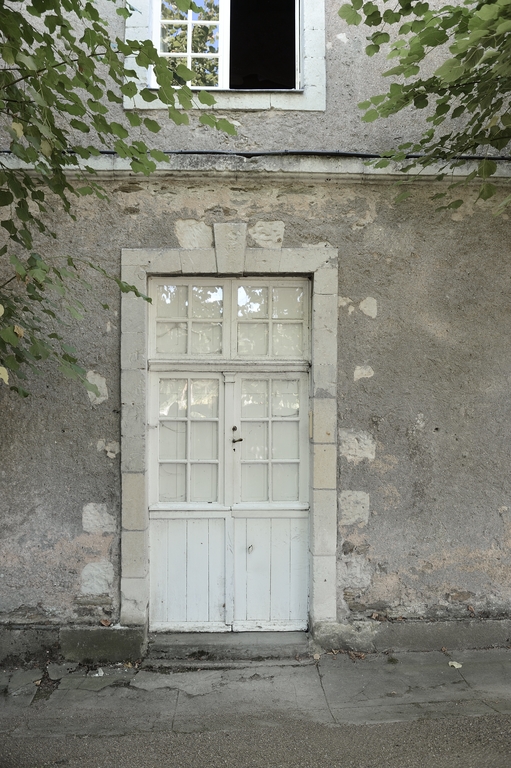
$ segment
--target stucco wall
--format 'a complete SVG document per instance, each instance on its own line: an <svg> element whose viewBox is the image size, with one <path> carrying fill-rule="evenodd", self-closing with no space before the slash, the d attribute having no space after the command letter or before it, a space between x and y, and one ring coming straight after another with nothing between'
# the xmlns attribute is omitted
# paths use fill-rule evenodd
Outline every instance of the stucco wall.
<svg viewBox="0 0 511 768"><path fill-rule="evenodd" d="M508 251L508 218L495 219L484 204L453 212L437 213L427 198L432 189L418 185L410 202L394 207L389 182L367 183L304 176L286 181L282 175L238 173L235 177L168 175L145 181L127 177L108 181L110 205L87 198L78 202L77 221L58 221L58 250L85 259L97 259L107 270L118 271L121 247L178 247L185 219L209 225L225 221L284 221L284 247L328 243L340 250L339 314L339 527L338 616L340 620L387 614L394 617L465 617L471 614L497 617L508 613L511 594L511 504L509 474L510 292L511 266ZM30 380L31 397L24 401L1 386L2 462L0 478L0 617L3 622L97 623L100 618L118 619L119 503L119 298L114 286L92 275L86 320L67 331L89 370L104 378L108 397L96 403L79 386L61 379L50 369ZM107 311L98 307L96 295L111 306Z"/></svg>
<svg viewBox="0 0 511 768"><path fill-rule="evenodd" d="M237 130L237 136L231 137L198 123L199 110L190 111L190 125L176 126L166 118L166 110L144 110L144 114L159 121L163 126L159 134L145 133L150 144L167 151L178 150L266 151L295 150L341 150L347 152L379 152L403 142L418 139L425 125L426 110L405 110L395 117L370 123L362 123L360 118L363 113L356 105L371 96L387 92L390 81L381 74L392 66L385 57L385 45L379 55L372 57L365 56L369 28L348 26L337 14L344 0L324 0L325 17L326 107L325 111L311 111L268 109L221 110L218 114L232 121ZM112 3L106 2L102 5L102 14L107 19L113 37L124 38L124 22L116 13ZM117 113L115 119L124 121L122 107L108 106ZM134 12L134 23L140 23L143 14ZM149 0L140 0L135 6L143 8ZM428 59L434 61L434 52ZM82 133L77 136L82 142Z"/></svg>

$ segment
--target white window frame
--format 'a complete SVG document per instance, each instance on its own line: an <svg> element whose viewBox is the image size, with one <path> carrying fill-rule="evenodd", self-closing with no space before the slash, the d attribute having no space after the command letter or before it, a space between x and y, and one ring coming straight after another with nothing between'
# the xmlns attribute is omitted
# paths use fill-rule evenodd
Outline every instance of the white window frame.
<svg viewBox="0 0 511 768"><path fill-rule="evenodd" d="M219 48L223 47L225 59L221 62L223 82L218 88L209 89L216 99L216 103L210 110L236 109L251 110L279 109L286 110L326 111L325 29L325 17L324 0L297 0L296 46L297 56L297 88L293 90L265 91L256 91L231 90L225 87L228 76L228 19L222 17L220 35L227 38L219 44ZM125 33L126 39L146 40L151 39L159 47L160 23L160 2L156 0L139 0L132 8L132 14L126 21ZM157 100L149 103L137 96L133 99L124 98L125 109L168 109L168 105ZM152 74L138 67L133 59L129 59L126 64L139 73L139 78L151 88L156 87ZM196 109L205 109L198 101ZM219 0L226 3L229 8L229 0Z"/></svg>

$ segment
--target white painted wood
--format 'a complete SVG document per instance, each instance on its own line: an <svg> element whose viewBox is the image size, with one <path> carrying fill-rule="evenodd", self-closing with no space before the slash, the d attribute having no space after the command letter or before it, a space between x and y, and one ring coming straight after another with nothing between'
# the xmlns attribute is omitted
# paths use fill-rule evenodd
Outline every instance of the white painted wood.
<svg viewBox="0 0 511 768"><path fill-rule="evenodd" d="M223 621L225 614L225 566L224 553L225 547L224 520L220 519L153 519L150 526L151 536L150 560L151 564L151 594L153 623L173 625L177 622L214 622Z"/></svg>
<svg viewBox="0 0 511 768"><path fill-rule="evenodd" d="M209 570L208 577L209 581L208 590L208 601L209 613L208 618L210 622L226 622L226 616L225 551L226 550L225 533L225 524L220 520L211 518L208 522L208 554Z"/></svg>
<svg viewBox="0 0 511 768"><path fill-rule="evenodd" d="M291 573L290 566L291 560L290 543L290 519L282 519L272 518L271 523L271 534L270 551L271 571L270 575L271 619L284 621L290 619L290 605L294 586L291 582Z"/></svg>
<svg viewBox="0 0 511 768"><path fill-rule="evenodd" d="M151 628L196 631L218 631L218 626L239 631L307 628L307 552L309 477L308 470L308 377L302 360L290 371L279 360L273 371L269 360L262 371L258 364L238 366L225 361L223 374L191 360L187 364L151 372L150 438L151 484L158 485L158 464L166 470L186 466L186 491L184 500L173 499L169 484L164 494L151 490L149 515L151 536ZM262 314L273 327L281 320L291 326L295 320L308 316L308 302L294 306L295 297L303 296L308 281L231 280L211 281L216 286L221 284L226 306L236 306L238 285L249 285L255 310L242 311L257 318L257 297L263 291L268 298ZM195 301L195 317L218 311L200 302L202 281L182 280L188 299L179 299L177 311L165 305L159 313L186 312L182 307ZM237 310L223 317L223 324L231 341L230 354L236 356ZM160 278L158 283L181 287L180 280ZM215 487L210 483L213 468L219 480ZM199 482L190 482L194 472L201 473ZM218 398L211 394L213 381L218 388ZM299 349L302 356L308 354L307 343ZM186 320L190 329L194 318Z"/></svg>
<svg viewBox="0 0 511 768"><path fill-rule="evenodd" d="M151 631L170 632L168 631L179 632L202 632L206 633L215 632L232 632L232 625L223 623L211 622L202 623L200 622L151 622Z"/></svg>
<svg viewBox="0 0 511 768"><path fill-rule="evenodd" d="M298 621L233 621L232 627L232 631L237 632L250 632L259 631L263 632L278 631L305 631L308 627L308 619ZM193 629L193 631L202 631Z"/></svg>
<svg viewBox="0 0 511 768"><path fill-rule="evenodd" d="M250 519L246 520L247 532L246 542L247 546L246 566L247 576L247 603L245 616L240 616L235 609L234 614L235 619L260 620L270 620L270 604L271 600L270 581L270 564L271 520L263 520Z"/></svg>
<svg viewBox="0 0 511 768"><path fill-rule="evenodd" d="M208 520L190 520L187 525L187 557L186 580L187 604L187 620L193 622L204 622L209 621L209 607L208 603L209 593L209 546L208 537L209 531Z"/></svg>
<svg viewBox="0 0 511 768"><path fill-rule="evenodd" d="M309 581L308 566L308 521L302 519L290 519L290 581L293 587L290 591L289 610L289 619L300 621L307 615L308 607L308 585Z"/></svg>

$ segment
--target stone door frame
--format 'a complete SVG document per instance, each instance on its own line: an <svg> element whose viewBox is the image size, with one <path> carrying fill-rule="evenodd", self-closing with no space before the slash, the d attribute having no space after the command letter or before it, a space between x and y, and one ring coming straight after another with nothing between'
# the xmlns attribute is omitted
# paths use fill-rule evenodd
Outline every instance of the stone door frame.
<svg viewBox="0 0 511 768"><path fill-rule="evenodd" d="M121 279L146 294L148 277L198 275L205 276L305 276L312 279L312 329L310 461L311 469L310 498L310 625L336 621L337 478L336 444L337 424L337 343L338 281L337 250L330 247L272 248L251 248L246 245L247 223L214 223L214 248L151 248L121 249ZM149 603L147 464L148 303L131 293L123 294L121 301L121 467L122 489L121 516L121 625L147 627Z"/></svg>

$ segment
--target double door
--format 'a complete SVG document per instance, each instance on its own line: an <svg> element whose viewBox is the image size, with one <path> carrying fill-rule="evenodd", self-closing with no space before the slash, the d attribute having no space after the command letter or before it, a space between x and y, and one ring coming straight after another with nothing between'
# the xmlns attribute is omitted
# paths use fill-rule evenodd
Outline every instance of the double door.
<svg viewBox="0 0 511 768"><path fill-rule="evenodd" d="M309 506L308 459L308 377L305 371L272 370L267 366L253 366L251 370L211 371L211 366L195 370L151 373L150 430L151 460L150 489L150 571L151 591L150 622L152 630L196 631L293 630L307 627L308 595L308 528Z"/></svg>

